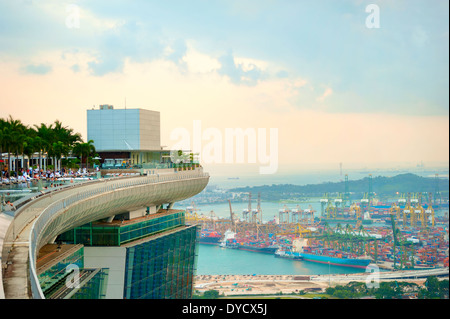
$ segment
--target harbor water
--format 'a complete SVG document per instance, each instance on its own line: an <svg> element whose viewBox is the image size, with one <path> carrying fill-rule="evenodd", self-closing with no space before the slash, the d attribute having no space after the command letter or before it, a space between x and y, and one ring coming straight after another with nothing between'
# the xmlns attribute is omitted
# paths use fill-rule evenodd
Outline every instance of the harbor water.
<svg viewBox="0 0 450 319"><path fill-rule="evenodd" d="M196 275L201 275L300 275L314 275L337 274L345 274L365 272L365 269L350 268L316 263L307 261L291 260L281 258L277 258L273 255L234 249L228 249L217 246L200 244L199 247Z"/></svg>

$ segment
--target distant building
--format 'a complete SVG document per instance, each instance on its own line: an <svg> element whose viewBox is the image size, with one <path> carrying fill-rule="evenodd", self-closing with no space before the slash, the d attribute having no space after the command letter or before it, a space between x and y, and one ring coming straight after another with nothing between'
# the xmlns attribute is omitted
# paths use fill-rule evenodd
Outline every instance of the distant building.
<svg viewBox="0 0 450 319"><path fill-rule="evenodd" d="M160 112L142 109L116 109L111 105L105 105L100 105L99 109L87 110L87 140L93 140L96 151L99 154L103 168L110 168L124 166L130 166L146 164L157 164L168 162L169 151L162 150L160 138Z"/></svg>

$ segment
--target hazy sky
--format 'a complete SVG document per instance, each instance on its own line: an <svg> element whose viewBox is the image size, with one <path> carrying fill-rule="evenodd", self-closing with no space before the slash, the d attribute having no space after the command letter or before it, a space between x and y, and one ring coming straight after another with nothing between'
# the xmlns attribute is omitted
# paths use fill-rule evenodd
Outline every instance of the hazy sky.
<svg viewBox="0 0 450 319"><path fill-rule="evenodd" d="M27 124L50 123L57 119L86 136L86 110L100 104L113 104L115 108L132 107L161 111L162 145L171 146L170 133L180 127L192 132L194 120L200 120L202 129L214 128L225 134L225 128L251 128L278 128L278 160L280 165L316 163L335 163L448 162L449 146L449 37L448 0L397 0L393 1L333 0L283 0L100 1L0 0L0 117L11 115ZM366 21L374 22L374 11L366 12L366 6L376 4L379 9L379 28L368 28Z"/></svg>

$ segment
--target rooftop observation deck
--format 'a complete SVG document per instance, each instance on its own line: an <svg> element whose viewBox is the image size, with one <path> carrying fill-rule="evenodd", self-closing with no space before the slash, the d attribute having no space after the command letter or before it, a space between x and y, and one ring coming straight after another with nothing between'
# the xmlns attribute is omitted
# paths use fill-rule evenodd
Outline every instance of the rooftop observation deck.
<svg viewBox="0 0 450 319"><path fill-rule="evenodd" d="M58 189L52 192L33 197L26 201L14 212L15 216L0 214L0 257L2 268L0 275L0 299L27 299L31 298L40 299L44 298L37 276L37 256L40 249L45 245L53 242L58 235L73 228L98 220L103 219L131 210L152 206L160 207L166 204L171 207L173 203L193 196L201 192L206 186L209 180L209 175L203 172L202 168L187 171L165 170L154 170L143 176L122 177L93 180Z"/></svg>

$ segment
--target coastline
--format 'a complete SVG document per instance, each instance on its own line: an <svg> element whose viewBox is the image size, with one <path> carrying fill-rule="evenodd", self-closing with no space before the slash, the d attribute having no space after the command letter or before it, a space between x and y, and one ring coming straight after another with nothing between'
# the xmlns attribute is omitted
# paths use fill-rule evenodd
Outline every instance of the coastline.
<svg viewBox="0 0 450 319"><path fill-rule="evenodd" d="M266 295L299 293L300 291L318 293L324 293L326 288L338 285L344 285L352 281L365 282L369 273L361 273L359 274L353 274L313 275L216 275L196 275L194 279L194 286L196 293L203 293L209 290L217 290L220 295L228 296L247 295ZM398 281L415 283L420 286L424 286L425 278L413 279L383 279L380 281Z"/></svg>

